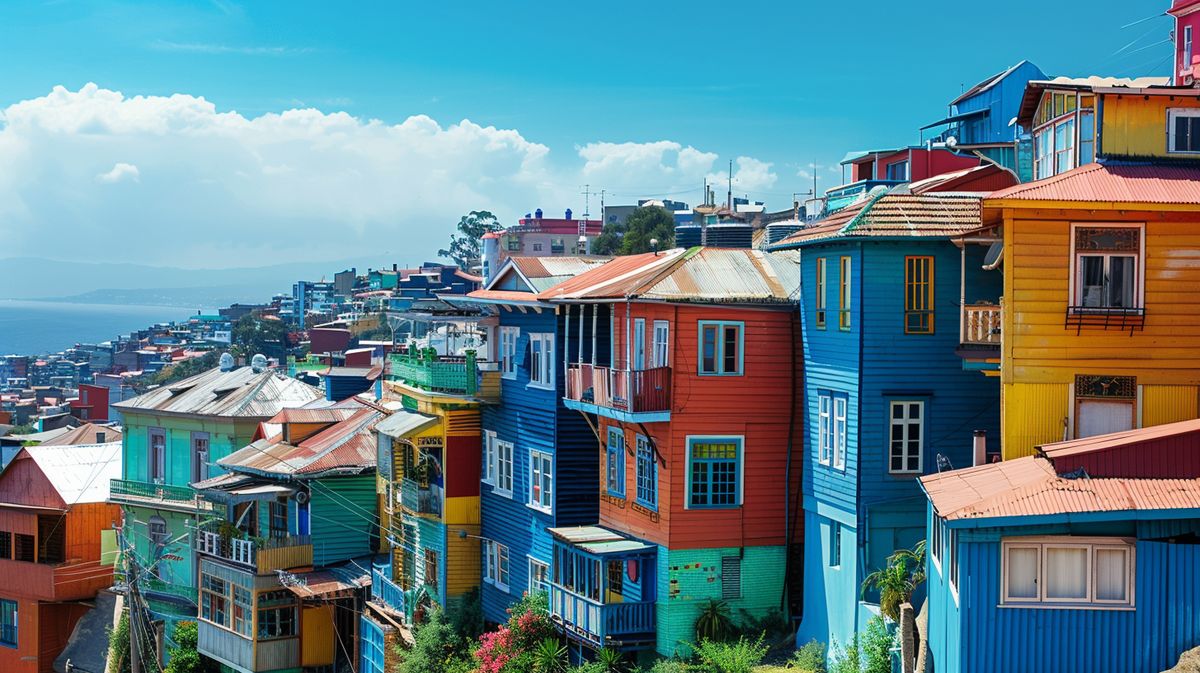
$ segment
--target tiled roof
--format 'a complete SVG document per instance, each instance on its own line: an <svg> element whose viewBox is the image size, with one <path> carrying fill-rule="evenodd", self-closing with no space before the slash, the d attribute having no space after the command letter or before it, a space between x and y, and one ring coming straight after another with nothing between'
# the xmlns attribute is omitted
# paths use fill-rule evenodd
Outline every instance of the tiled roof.
<svg viewBox="0 0 1200 673"><path fill-rule="evenodd" d="M842 237L943 237L959 235L978 228L981 222L980 197L975 195L938 193L915 194L902 186L854 204L776 243L780 247Z"/></svg>
<svg viewBox="0 0 1200 673"><path fill-rule="evenodd" d="M1200 419L1184 421L1065 441L1045 444L1038 447L1039 452L1052 460L1061 457L1107 450L1137 443L1200 432Z"/></svg>
<svg viewBox="0 0 1200 673"><path fill-rule="evenodd" d="M270 370L255 373L251 367L247 366L225 371L215 368L197 375L150 391L142 395L114 404L116 408L126 411L147 411L206 416L252 418L269 418L285 408L298 407L323 396L318 389Z"/></svg>
<svg viewBox="0 0 1200 673"><path fill-rule="evenodd" d="M604 265L557 285L538 295L539 299L550 301L642 299L683 302L736 303L787 303L793 300L799 288L798 254L790 252L764 252L759 250L698 247L616 258Z"/></svg>
<svg viewBox="0 0 1200 673"><path fill-rule="evenodd" d="M1179 165L1147 164L1110 164L1092 163L1049 178L1016 186L995 192L985 198L985 205L1004 200L1094 202L1200 206L1200 167Z"/></svg>

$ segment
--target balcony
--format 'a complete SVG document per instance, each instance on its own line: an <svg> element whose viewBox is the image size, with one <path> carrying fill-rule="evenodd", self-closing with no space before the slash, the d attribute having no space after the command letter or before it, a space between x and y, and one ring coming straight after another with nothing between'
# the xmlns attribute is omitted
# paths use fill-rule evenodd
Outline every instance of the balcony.
<svg viewBox="0 0 1200 673"><path fill-rule="evenodd" d="M551 584L549 605L551 617L567 635L578 638L596 647L634 647L653 642L656 625L655 614L655 603L651 601L637 601L605 604L577 594L557 584Z"/></svg>
<svg viewBox="0 0 1200 673"><path fill-rule="evenodd" d="M586 364L576 364L569 367L567 381L567 393L563 403L569 408L628 422L657 422L670 420L671 396L671 367L662 367L644 370L617 369Z"/></svg>
<svg viewBox="0 0 1200 673"><path fill-rule="evenodd" d="M240 565L252 568L259 574L266 574L277 570L311 566L313 556L312 543L309 535L261 538L241 538L231 537L211 529L197 531L196 548L198 552Z"/></svg>
<svg viewBox="0 0 1200 673"><path fill-rule="evenodd" d="M463 356L438 355L434 349L427 349L409 353L393 353L390 357L390 370L387 379L435 393L490 399L499 389L498 381L499 372L487 362L477 363L474 351L469 351Z"/></svg>
<svg viewBox="0 0 1200 673"><path fill-rule="evenodd" d="M200 499L191 487L135 480L113 479L110 483L110 492L109 501L116 504L151 507L183 512L203 512L212 511L212 503Z"/></svg>
<svg viewBox="0 0 1200 673"><path fill-rule="evenodd" d="M404 591L377 568L372 568L371 579L372 579L371 596L372 601L400 615L405 614L406 599Z"/></svg>
<svg viewBox="0 0 1200 673"><path fill-rule="evenodd" d="M401 483L401 504L408 511L415 514L430 515L437 517L441 517L442 489L435 486L427 486L423 487L416 481L409 479L403 479Z"/></svg>
<svg viewBox="0 0 1200 673"><path fill-rule="evenodd" d="M198 623L198 649L200 653L228 666L241 670L260 671L270 671L287 668L298 670L302 663L302 656L300 638L296 637L257 641L221 627L215 625L201 619Z"/></svg>
<svg viewBox="0 0 1200 673"><path fill-rule="evenodd" d="M962 320L963 330L961 343L976 346L994 346L999 347L1001 341L1002 307L995 304L982 303L963 306Z"/></svg>

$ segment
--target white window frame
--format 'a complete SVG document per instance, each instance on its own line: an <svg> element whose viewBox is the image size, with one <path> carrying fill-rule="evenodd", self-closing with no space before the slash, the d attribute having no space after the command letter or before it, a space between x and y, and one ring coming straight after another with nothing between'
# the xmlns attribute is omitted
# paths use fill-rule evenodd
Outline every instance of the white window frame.
<svg viewBox="0 0 1200 673"><path fill-rule="evenodd" d="M530 593L544 591L549 592L550 584L550 565L531 556L527 556L528 566L528 577L527 588ZM538 574L539 569L541 570L543 579L540 583L535 580Z"/></svg>
<svg viewBox="0 0 1200 673"><path fill-rule="evenodd" d="M903 475L920 474L923 470L923 449L925 434L926 406L924 400L890 400L888 408L888 473ZM908 429L915 422L909 416L909 407L912 403L918 405L920 415L915 424L918 426L918 438L916 450L916 455L918 466L916 470L906 469L911 455L909 448ZM898 424L904 428L902 435L903 448L900 455L903 469L898 470L892 469L892 461L894 454L892 431ZM895 418L894 413L896 405L903 405L903 416L900 420Z"/></svg>
<svg viewBox="0 0 1200 673"><path fill-rule="evenodd" d="M555 341L553 333L531 333L529 337L530 361L530 387L553 390L555 386L556 367L555 362Z"/></svg>
<svg viewBox="0 0 1200 673"><path fill-rule="evenodd" d="M840 568L842 564L842 552L841 547L842 539L842 525L840 521L830 519L829 546L829 557L828 566L831 568Z"/></svg>
<svg viewBox="0 0 1200 673"><path fill-rule="evenodd" d="M511 560L510 551L508 547L493 540L486 540L483 545L484 569L484 581L495 586L499 591L509 592L509 583L501 578L505 576L511 581Z"/></svg>
<svg viewBox="0 0 1200 673"><path fill-rule="evenodd" d="M840 470L845 470L847 457L848 421L848 395L833 395L833 437L834 441L833 454L833 468Z"/></svg>
<svg viewBox="0 0 1200 673"><path fill-rule="evenodd" d="M530 468L530 477L527 503L531 508L548 514L552 513L553 497L553 455L546 452L531 449L529 462ZM538 484L542 484L542 491L540 496L535 496L534 489ZM549 481L549 488L543 482L543 477Z"/></svg>
<svg viewBox="0 0 1200 673"><path fill-rule="evenodd" d="M520 328L515 326L499 326L500 338L500 354L502 378L515 379L517 375L517 345L520 334Z"/></svg>
<svg viewBox="0 0 1200 673"><path fill-rule="evenodd" d="M1081 255L1088 256L1088 252L1076 252L1076 233L1079 228L1096 228L1139 229L1139 249L1136 256L1135 273L1136 279L1134 291L1135 299L1135 306L1130 308L1145 308L1146 231L1145 224L1136 222L1117 223L1109 222L1071 222L1069 249L1069 306L1082 306L1082 287L1078 275L1078 259ZM1107 255L1128 256L1127 253L1098 253ZM1089 309L1093 311L1111 310L1101 307Z"/></svg>
<svg viewBox="0 0 1200 673"><path fill-rule="evenodd" d="M944 555L944 520L934 512L930 536L930 540L928 545L929 551L929 555L934 565L940 572L942 568L941 560Z"/></svg>
<svg viewBox="0 0 1200 673"><path fill-rule="evenodd" d="M828 393L818 393L818 464L832 466L833 443L832 422L832 395Z"/></svg>
<svg viewBox="0 0 1200 673"><path fill-rule="evenodd" d="M959 565L957 545L957 530L948 527L947 531L945 551L947 560L947 582L956 605L959 600Z"/></svg>
<svg viewBox="0 0 1200 673"><path fill-rule="evenodd" d="M1113 609L1130 610L1136 608L1136 545L1134 540L1119 537L1097 538L1070 536L1053 536L1049 537L1019 537L1003 538L1001 546L1001 607L1041 608L1046 609ZM1065 598L1048 598L1047 593L1048 576L1047 572L1048 550L1061 548L1087 549L1087 587L1085 599ZM1008 576L1008 551L1013 548L1038 548L1038 598L1014 598L1009 595ZM1097 579L1097 551L1120 551L1126 554L1126 569L1125 600L1096 599Z"/></svg>
<svg viewBox="0 0 1200 673"><path fill-rule="evenodd" d="M514 469L514 446L512 442L497 440L495 444L496 448L496 465L494 492L500 495L511 498L513 493Z"/></svg>
<svg viewBox="0 0 1200 673"><path fill-rule="evenodd" d="M1175 122L1178 117L1200 117L1200 108L1168 108L1167 113L1167 152L1171 154L1194 155L1198 154L1197 152L1184 150L1175 150L1176 145Z"/></svg>
<svg viewBox="0 0 1200 673"><path fill-rule="evenodd" d="M495 485L496 465L497 453L496 449L497 435L495 431L488 430L484 432L484 469L481 481L486 484Z"/></svg>
<svg viewBox="0 0 1200 673"><path fill-rule="evenodd" d="M653 323L653 336L652 367L654 368L669 367L669 345L670 325L669 321L663 320L655 320Z"/></svg>

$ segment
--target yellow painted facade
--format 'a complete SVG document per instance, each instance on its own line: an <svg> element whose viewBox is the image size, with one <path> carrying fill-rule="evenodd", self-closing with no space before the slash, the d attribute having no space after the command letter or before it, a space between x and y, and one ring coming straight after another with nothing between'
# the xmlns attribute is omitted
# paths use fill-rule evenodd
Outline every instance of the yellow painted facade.
<svg viewBox="0 0 1200 673"><path fill-rule="evenodd" d="M333 606L304 606L302 614L302 654L301 659L303 667L329 666L334 663L335 653L333 614Z"/></svg>
<svg viewBox="0 0 1200 673"><path fill-rule="evenodd" d="M1107 155L1139 157L1200 157L1200 154L1167 153L1168 130L1168 110L1172 108L1200 108L1200 97L1193 95L1155 95L1149 96L1122 94L1107 94L1102 96L1103 112L1100 133L1102 152Z"/></svg>
<svg viewBox="0 0 1200 673"><path fill-rule="evenodd" d="M1037 445L1076 436L1078 430L1076 384L1077 375L1136 378L1135 425L1148 426L1200 416L1200 253L1200 204L1183 209L1094 204L1091 210L1078 209L1078 204L1014 201L987 201L985 218L1003 224L1004 301L1001 360L1003 458L1009 459L1032 454ZM1138 330L1066 326L1066 319L1072 296L1072 227L1100 223L1143 227L1144 254L1138 265L1145 311L1144 329Z"/></svg>

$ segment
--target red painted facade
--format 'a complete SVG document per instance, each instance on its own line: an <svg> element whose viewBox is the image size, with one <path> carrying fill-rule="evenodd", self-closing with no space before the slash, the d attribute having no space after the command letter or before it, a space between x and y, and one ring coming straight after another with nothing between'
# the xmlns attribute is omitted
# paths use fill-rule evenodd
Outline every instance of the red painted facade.
<svg viewBox="0 0 1200 673"><path fill-rule="evenodd" d="M600 417L600 436L607 439L609 428L617 428L625 434L625 498L609 496L601 478L600 525L675 549L783 545L786 539L785 518L789 492L785 491L783 478L791 458L791 499L798 504L802 445L801 404L802 387L792 385L800 379L799 335L794 312L783 308L740 308L685 304L630 303L629 324L640 317L646 319L646 368L651 367L654 345L654 320L667 321L670 326L668 361L671 368L670 421L640 424ZM689 437L729 437L742 437L741 507L693 509L686 505ZM739 376L703 376L698 374L700 321L738 322L744 324L743 374ZM636 437L647 433L659 452L657 513L636 503ZM618 364L626 362L625 304L615 304L614 347ZM794 515L792 540L802 540L802 526Z"/></svg>
<svg viewBox="0 0 1200 673"><path fill-rule="evenodd" d="M1083 468L1091 478L1138 478L1163 479L1200 478L1200 431L1176 435L1142 440L1134 438L1127 443L1098 450L1056 455L1054 451L1047 452L1057 473L1064 474Z"/></svg>
<svg viewBox="0 0 1200 673"><path fill-rule="evenodd" d="M864 180L881 180L898 179L906 181L916 181L950 172L979 166L981 161L978 157L958 154L944 149L906 148L904 149L870 154L855 160L851 163L850 182L856 182ZM908 161L907 177L895 178L889 176L887 167Z"/></svg>
<svg viewBox="0 0 1200 673"><path fill-rule="evenodd" d="M98 422L102 423L108 421L109 402L109 388L88 384L79 384L79 398L70 401L71 414L79 419L91 422Z"/></svg>
<svg viewBox="0 0 1200 673"><path fill-rule="evenodd" d="M1200 39L1200 0L1175 0L1168 13L1175 18L1174 35L1174 46L1175 50L1173 79L1176 86L1194 86L1196 72L1193 68L1198 56L1195 40Z"/></svg>

